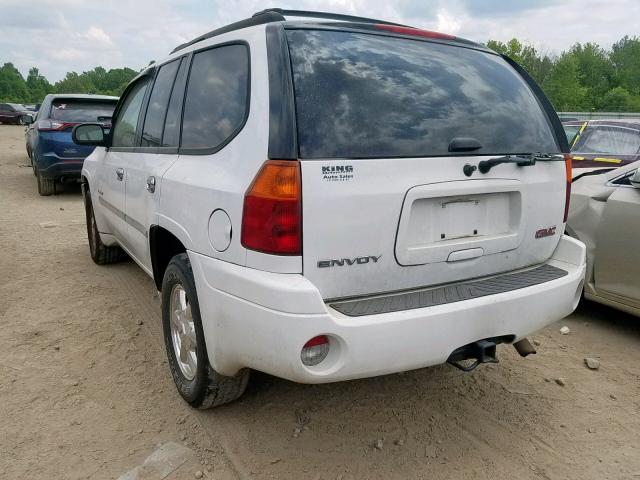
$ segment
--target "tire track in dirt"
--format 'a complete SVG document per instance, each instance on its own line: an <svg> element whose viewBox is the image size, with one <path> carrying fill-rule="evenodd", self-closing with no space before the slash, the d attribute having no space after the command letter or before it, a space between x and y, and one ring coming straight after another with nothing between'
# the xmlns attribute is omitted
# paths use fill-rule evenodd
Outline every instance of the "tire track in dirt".
<svg viewBox="0 0 640 480"><path fill-rule="evenodd" d="M123 269L114 269L114 276L120 286L121 293L133 299L140 309L140 314L143 319L143 329L153 340L152 348L160 348L165 356L165 347L161 313L161 304L159 295L152 280L140 270L134 274ZM206 432L213 442L219 443L228 459L228 464L231 465L237 477L242 480L250 478L250 474L244 467L241 461L231 448L227 440L232 425L227 424L222 416L217 418L214 426L207 418L212 413L192 410L191 414L195 417L202 430Z"/></svg>

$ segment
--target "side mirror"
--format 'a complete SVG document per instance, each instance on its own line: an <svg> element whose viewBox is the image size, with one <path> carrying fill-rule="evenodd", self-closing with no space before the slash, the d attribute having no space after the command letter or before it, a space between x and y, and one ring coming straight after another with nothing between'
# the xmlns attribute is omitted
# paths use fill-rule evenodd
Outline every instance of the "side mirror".
<svg viewBox="0 0 640 480"><path fill-rule="evenodd" d="M26 114L22 115L21 115L19 119L21 124L24 125L29 125L33 123L34 123L34 119L32 115Z"/></svg>
<svg viewBox="0 0 640 480"><path fill-rule="evenodd" d="M640 167L631 177L630 179L630 183L634 188L639 189L640 189Z"/></svg>
<svg viewBox="0 0 640 480"><path fill-rule="evenodd" d="M72 133L72 138L73 142L79 145L100 146L106 146L106 136L102 124L87 123L85 124L81 124L74 127Z"/></svg>

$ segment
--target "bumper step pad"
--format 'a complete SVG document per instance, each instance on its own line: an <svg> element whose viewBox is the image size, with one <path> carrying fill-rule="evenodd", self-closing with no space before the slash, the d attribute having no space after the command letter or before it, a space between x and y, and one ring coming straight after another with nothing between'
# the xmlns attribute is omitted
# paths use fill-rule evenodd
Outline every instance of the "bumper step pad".
<svg viewBox="0 0 640 480"><path fill-rule="evenodd" d="M508 292L551 281L569 275L565 270L545 264L533 269L462 283L386 295L362 299L349 300L329 303L331 307L342 314L353 317L388 313L447 304L500 293Z"/></svg>

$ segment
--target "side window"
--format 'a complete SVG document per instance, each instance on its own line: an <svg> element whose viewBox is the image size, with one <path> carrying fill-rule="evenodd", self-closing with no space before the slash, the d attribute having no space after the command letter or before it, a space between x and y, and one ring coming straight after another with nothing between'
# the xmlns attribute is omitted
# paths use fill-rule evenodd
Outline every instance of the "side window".
<svg viewBox="0 0 640 480"><path fill-rule="evenodd" d="M160 67L153 86L149 100L142 135L141 146L158 147L161 143L163 126L165 121L165 116L169 99L177 70L181 60L175 60Z"/></svg>
<svg viewBox="0 0 640 480"><path fill-rule="evenodd" d="M8 112L11 111L11 110L7 104L0 104L0 111L4 112Z"/></svg>
<svg viewBox="0 0 640 480"><path fill-rule="evenodd" d="M175 147L179 146L180 128L180 122L182 114L182 107L188 67L186 59L181 63L173 88L170 99L165 121L163 138L162 142L162 146L167 147Z"/></svg>
<svg viewBox="0 0 640 480"><path fill-rule="evenodd" d="M183 119L181 148L217 148L234 136L243 126L248 108L249 70L248 48L243 45L227 45L199 52L194 55L187 87Z"/></svg>
<svg viewBox="0 0 640 480"><path fill-rule="evenodd" d="M113 132L112 147L134 147L135 145L138 121L142 104L148 83L146 79L138 82L129 92L120 111L115 121L115 125Z"/></svg>

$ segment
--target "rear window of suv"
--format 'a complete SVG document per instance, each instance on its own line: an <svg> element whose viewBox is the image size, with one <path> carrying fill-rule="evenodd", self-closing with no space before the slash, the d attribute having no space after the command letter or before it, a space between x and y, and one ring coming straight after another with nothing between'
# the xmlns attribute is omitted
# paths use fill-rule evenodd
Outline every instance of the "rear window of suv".
<svg viewBox="0 0 640 480"><path fill-rule="evenodd" d="M470 137L479 141L483 147L470 153L478 155L543 152L556 154L560 151L547 117L524 80L499 56L479 50L418 40L342 31L300 29L287 31L293 73L296 104L299 150L301 158L374 158L439 156L461 154L466 155L470 152L448 153L449 142L456 137Z"/></svg>
<svg viewBox="0 0 640 480"><path fill-rule="evenodd" d="M103 101L93 100L88 101L71 99L57 99L52 102L50 119L68 122L97 122L100 117L111 117L115 108L117 100L107 100Z"/></svg>

